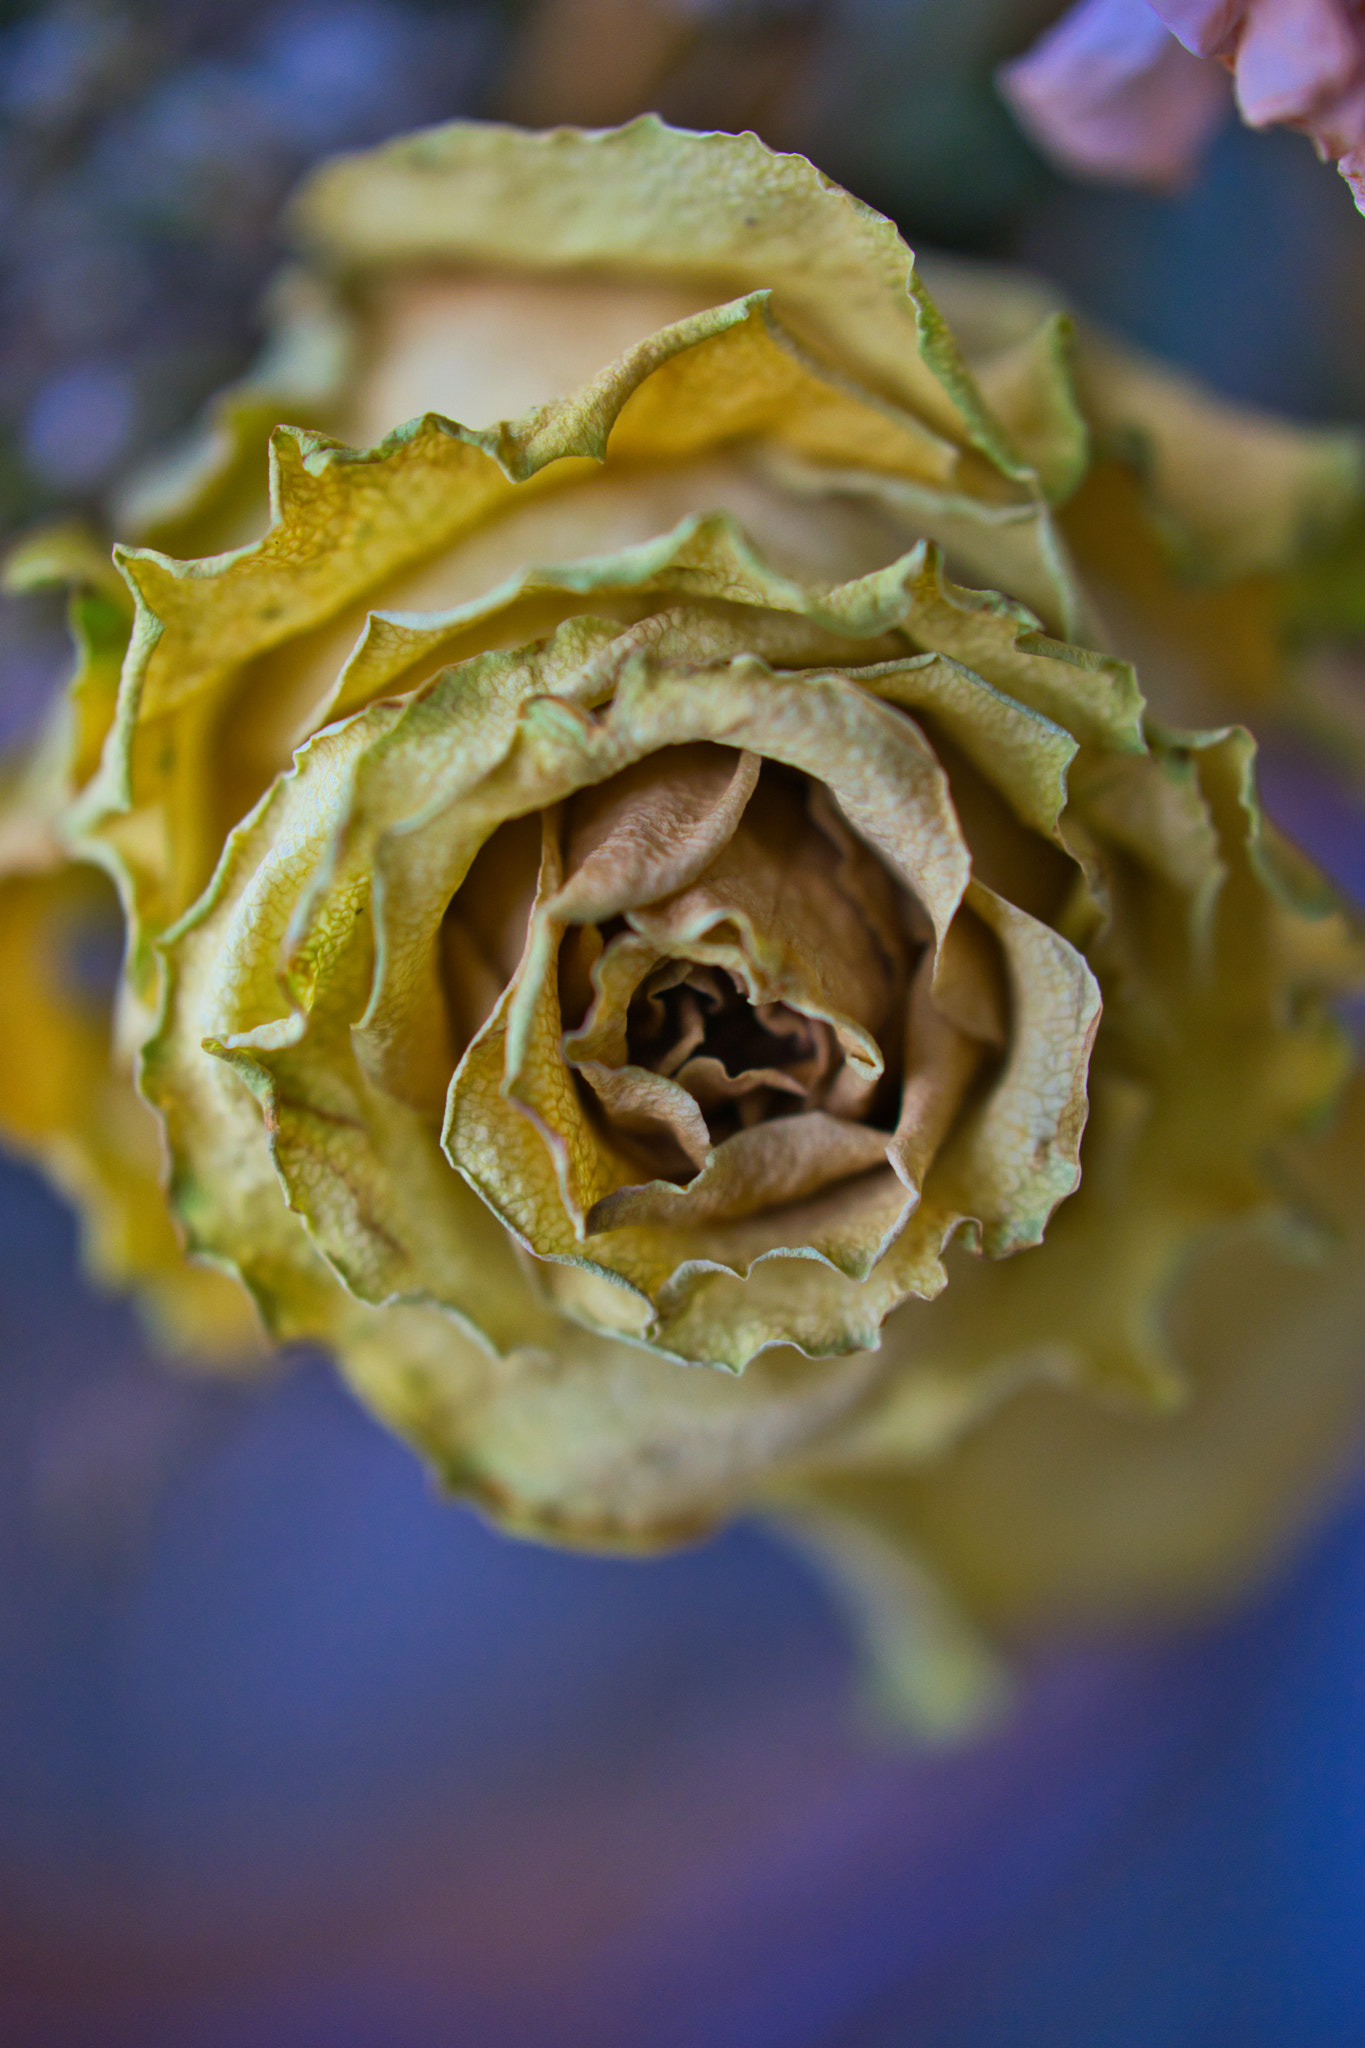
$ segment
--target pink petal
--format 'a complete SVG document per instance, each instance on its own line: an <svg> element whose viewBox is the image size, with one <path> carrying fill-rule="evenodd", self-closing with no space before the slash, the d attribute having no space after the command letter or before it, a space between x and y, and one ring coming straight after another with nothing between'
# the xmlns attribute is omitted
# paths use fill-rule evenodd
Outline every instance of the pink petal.
<svg viewBox="0 0 1365 2048"><path fill-rule="evenodd" d="M1365 81L1365 36L1358 22L1353 22L1340 0L1251 0L1235 56L1236 96L1244 119L1255 128L1284 122L1305 127L1330 114L1337 102Z"/></svg>
<svg viewBox="0 0 1365 2048"><path fill-rule="evenodd" d="M1365 83L1341 99L1326 113L1307 126L1320 156L1328 160L1338 160L1338 170L1351 188L1357 207L1365 214Z"/></svg>
<svg viewBox="0 0 1365 2048"><path fill-rule="evenodd" d="M1022 57L999 71L996 81L1029 136L1052 158L1068 168L1095 177L1167 187L1193 174L1201 151L1226 112L1228 92L1223 72L1192 57L1167 31L1145 0L1081 0Z"/></svg>
<svg viewBox="0 0 1365 2048"><path fill-rule="evenodd" d="M1150 0L1153 9L1186 49L1198 57L1222 56L1235 44L1239 27L1247 8L1247 0Z"/></svg>

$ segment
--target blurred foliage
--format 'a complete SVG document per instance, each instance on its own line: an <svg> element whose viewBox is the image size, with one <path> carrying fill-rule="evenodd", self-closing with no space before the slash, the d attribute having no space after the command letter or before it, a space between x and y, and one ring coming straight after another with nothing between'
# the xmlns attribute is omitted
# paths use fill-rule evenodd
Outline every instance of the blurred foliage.
<svg viewBox="0 0 1365 2048"><path fill-rule="evenodd" d="M251 351L259 290L278 257L273 228L283 193L317 155L469 108L497 45L498 25L488 6L423 7L406 0L345 0L212 8L198 0L59 0L57 5L12 10L0 42L0 397L0 518L7 526L56 502L96 501L113 476L173 431Z"/></svg>

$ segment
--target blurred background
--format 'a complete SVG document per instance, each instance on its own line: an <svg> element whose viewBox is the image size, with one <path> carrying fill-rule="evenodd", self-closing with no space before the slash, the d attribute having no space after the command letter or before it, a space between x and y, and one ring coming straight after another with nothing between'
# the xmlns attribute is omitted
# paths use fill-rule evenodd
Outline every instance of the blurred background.
<svg viewBox="0 0 1365 2048"><path fill-rule="evenodd" d="M1340 1504L1310 1553L1241 1615L1184 1639L1039 1646L1008 1724L952 1752L897 1746L855 1709L850 1648L823 1589L771 1533L747 1528L648 1568L555 1555L512 1543L434 1499L413 1460L356 1410L316 1358L246 1390L167 1372L147 1355L133 1313L82 1285L70 1219L33 1175L0 1166L0 2039L10 2048L424 2048L1139 2048L1344 2048L1365 2039L1365 1502ZM0 4L0 530L76 506L98 517L110 488L251 358L281 197L317 156L460 113L605 125L651 106L691 125L753 126L776 146L798 148L900 222L911 242L1025 262L1083 309L1237 396L1307 419L1365 419L1365 220L1300 138L1225 127L1190 188L1164 197L1081 186L1049 171L1014 127L991 78L1059 10L1048 0L358 0L71 0L49 5ZM1272 810L1358 897L1365 898L1365 818L1343 781L1276 741L1265 768ZM56 609L7 601L0 626L0 741L30 730L66 660Z"/></svg>

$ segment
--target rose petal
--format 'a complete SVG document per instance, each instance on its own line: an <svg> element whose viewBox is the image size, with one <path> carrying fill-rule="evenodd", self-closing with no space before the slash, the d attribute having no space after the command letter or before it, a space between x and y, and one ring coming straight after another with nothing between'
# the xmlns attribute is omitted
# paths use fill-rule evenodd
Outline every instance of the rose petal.
<svg viewBox="0 0 1365 2048"><path fill-rule="evenodd" d="M1047 155L1083 175L1167 187L1192 176L1209 139L1226 114L1227 81L1169 34L1147 0L1080 0L1022 56L996 73L1000 88L1025 130Z"/></svg>
<svg viewBox="0 0 1365 2048"><path fill-rule="evenodd" d="M692 885L732 838L759 779L759 758L702 743L666 750L632 766L575 801L565 858L566 879L550 907L550 914L568 923L598 923Z"/></svg>
<svg viewBox="0 0 1365 2048"><path fill-rule="evenodd" d="M1151 6L1188 51L1203 58L1223 55L1233 45L1248 10L1247 0L1148 0Z"/></svg>
<svg viewBox="0 0 1365 2048"><path fill-rule="evenodd" d="M982 406L949 340L907 289L914 259L891 224L832 185L799 155L776 156L751 136L683 135L648 115L624 127L595 134L563 129L536 136L491 124L456 124L321 167L295 200L295 225L307 244L348 269L432 259L532 274L597 272L651 282L705 278L722 291L773 286L783 319L806 326L843 361L916 410L940 434L974 439L1009 463L1013 453Z"/></svg>
<svg viewBox="0 0 1365 2048"><path fill-rule="evenodd" d="M1345 95L1365 82L1365 31L1337 0L1249 0L1235 52L1234 81L1238 105L1244 119L1255 128L1280 123L1310 126L1329 115Z"/></svg>

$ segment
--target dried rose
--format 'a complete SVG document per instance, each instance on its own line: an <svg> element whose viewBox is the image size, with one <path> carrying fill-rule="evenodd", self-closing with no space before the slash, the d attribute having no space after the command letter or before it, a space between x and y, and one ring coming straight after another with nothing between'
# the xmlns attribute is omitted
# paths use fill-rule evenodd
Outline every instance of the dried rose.
<svg viewBox="0 0 1365 2048"><path fill-rule="evenodd" d="M62 839L118 874L130 927L123 1010L170 1145L172 1202L193 1250L240 1274L276 1331L330 1342L352 1382L449 1480L513 1526L565 1540L647 1547L753 1503L821 1515L893 1559L921 1551L996 1619L1199 1600L1237 1580L1315 1500L1360 1403L1355 1258L1302 1274L1281 1217L1291 1185L1349 1230L1354 1177L1299 1133L1333 1106L1351 1063L1327 1005L1358 979L1361 949L1349 917L1258 814L1246 735L1173 731L1148 721L1132 669L1082 643L1099 632L1054 511L1087 467L1086 427L1055 320L1036 332L951 279L975 337L970 370L893 229L793 157L647 120L603 135L455 126L329 166L303 196L301 226L356 308L359 349L332 415L360 447L292 428L271 438L272 525L260 539L198 561L124 550L137 613L101 764L62 813ZM1306 505L1348 505L1358 468L1353 442L1250 437L1263 502L1229 516L1191 484L1188 523L1251 579ZM252 519L242 455L257 428L249 394L231 402L216 468L196 470L197 517ZM1094 522L1110 548L1125 514L1101 503ZM1183 646L1158 681L1180 700Z"/></svg>

